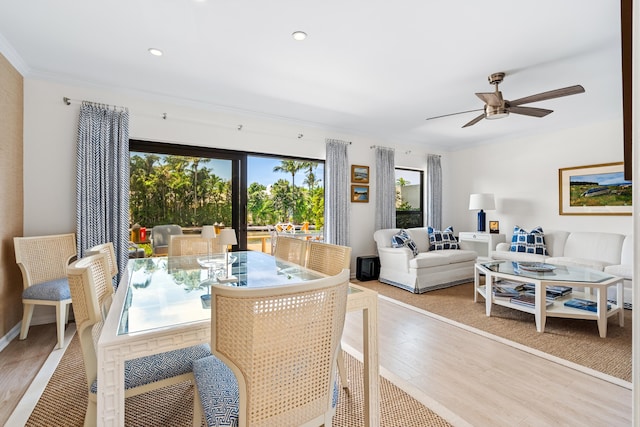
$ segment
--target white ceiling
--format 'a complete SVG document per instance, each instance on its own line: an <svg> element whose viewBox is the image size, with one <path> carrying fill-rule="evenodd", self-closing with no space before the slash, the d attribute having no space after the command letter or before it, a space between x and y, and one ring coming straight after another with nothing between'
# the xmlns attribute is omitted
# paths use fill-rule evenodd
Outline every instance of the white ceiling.
<svg viewBox="0 0 640 427"><path fill-rule="evenodd" d="M249 1L245 0L122 0L100 1L0 0L0 49L28 77L75 82L169 97L185 102L203 104L212 109L247 113L371 137L394 144L426 145L444 150L455 150L503 138L513 138L622 117L621 88L619 2L612 0L513 0L492 3L474 0L326 0L313 2L300 0ZM499 70L508 74L500 87L506 100L578 84L584 85L586 93L527 105L555 110L544 119L513 115L501 120L483 120L467 129L460 127L480 113L474 112L426 122L427 117L482 108L483 104L473 93L493 91L486 76ZM309 33L306 41L294 41L290 34L298 29ZM163 57L152 57L146 50L152 46L164 50Z"/></svg>

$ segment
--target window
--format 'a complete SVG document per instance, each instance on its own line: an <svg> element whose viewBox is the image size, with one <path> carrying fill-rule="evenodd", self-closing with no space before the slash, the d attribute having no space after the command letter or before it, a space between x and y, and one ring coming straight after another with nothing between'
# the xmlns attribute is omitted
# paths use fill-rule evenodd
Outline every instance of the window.
<svg viewBox="0 0 640 427"><path fill-rule="evenodd" d="M205 224L221 223L236 230L238 238L238 249L266 250L268 237L267 226L280 222L289 222L311 230L322 228L324 221L324 161L253 154L244 152L143 141L130 140L130 225L138 224L148 229L161 224L178 224L187 232L199 233L201 226Z"/></svg>
<svg viewBox="0 0 640 427"><path fill-rule="evenodd" d="M395 168L396 188L396 228L422 227L424 225L423 204L423 171Z"/></svg>

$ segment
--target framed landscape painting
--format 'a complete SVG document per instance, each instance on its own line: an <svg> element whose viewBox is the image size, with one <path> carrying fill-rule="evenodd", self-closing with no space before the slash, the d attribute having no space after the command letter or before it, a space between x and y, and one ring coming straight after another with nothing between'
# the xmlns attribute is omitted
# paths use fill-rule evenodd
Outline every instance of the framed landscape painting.
<svg viewBox="0 0 640 427"><path fill-rule="evenodd" d="M624 179L624 163L612 163L559 169L559 209L560 215L632 215L632 182Z"/></svg>
<svg viewBox="0 0 640 427"><path fill-rule="evenodd" d="M351 202L369 203L369 186L351 185Z"/></svg>
<svg viewBox="0 0 640 427"><path fill-rule="evenodd" d="M365 184L369 183L369 166L353 165L351 167L351 182Z"/></svg>

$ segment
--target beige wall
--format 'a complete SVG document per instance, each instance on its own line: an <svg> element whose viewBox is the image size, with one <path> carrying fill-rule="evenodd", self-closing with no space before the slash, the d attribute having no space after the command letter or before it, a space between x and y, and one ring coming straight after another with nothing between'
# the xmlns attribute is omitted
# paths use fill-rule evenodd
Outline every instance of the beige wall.
<svg viewBox="0 0 640 427"><path fill-rule="evenodd" d="M22 236L24 211L23 206L23 76L0 54L0 241L0 337L6 336L9 331L18 324L22 316L21 294L22 290L22 280L20 272L16 264L13 246L13 236Z"/></svg>

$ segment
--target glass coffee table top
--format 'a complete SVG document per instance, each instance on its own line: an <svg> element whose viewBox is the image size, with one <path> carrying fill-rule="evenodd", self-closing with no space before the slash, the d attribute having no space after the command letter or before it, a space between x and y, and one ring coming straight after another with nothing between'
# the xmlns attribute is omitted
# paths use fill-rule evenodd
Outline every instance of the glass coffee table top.
<svg viewBox="0 0 640 427"><path fill-rule="evenodd" d="M604 282L614 277L601 271L580 267L557 265L542 263L521 263L513 261L496 261L480 263L483 267L494 272L539 280L545 280L561 282L563 281L570 282L599 283Z"/></svg>

